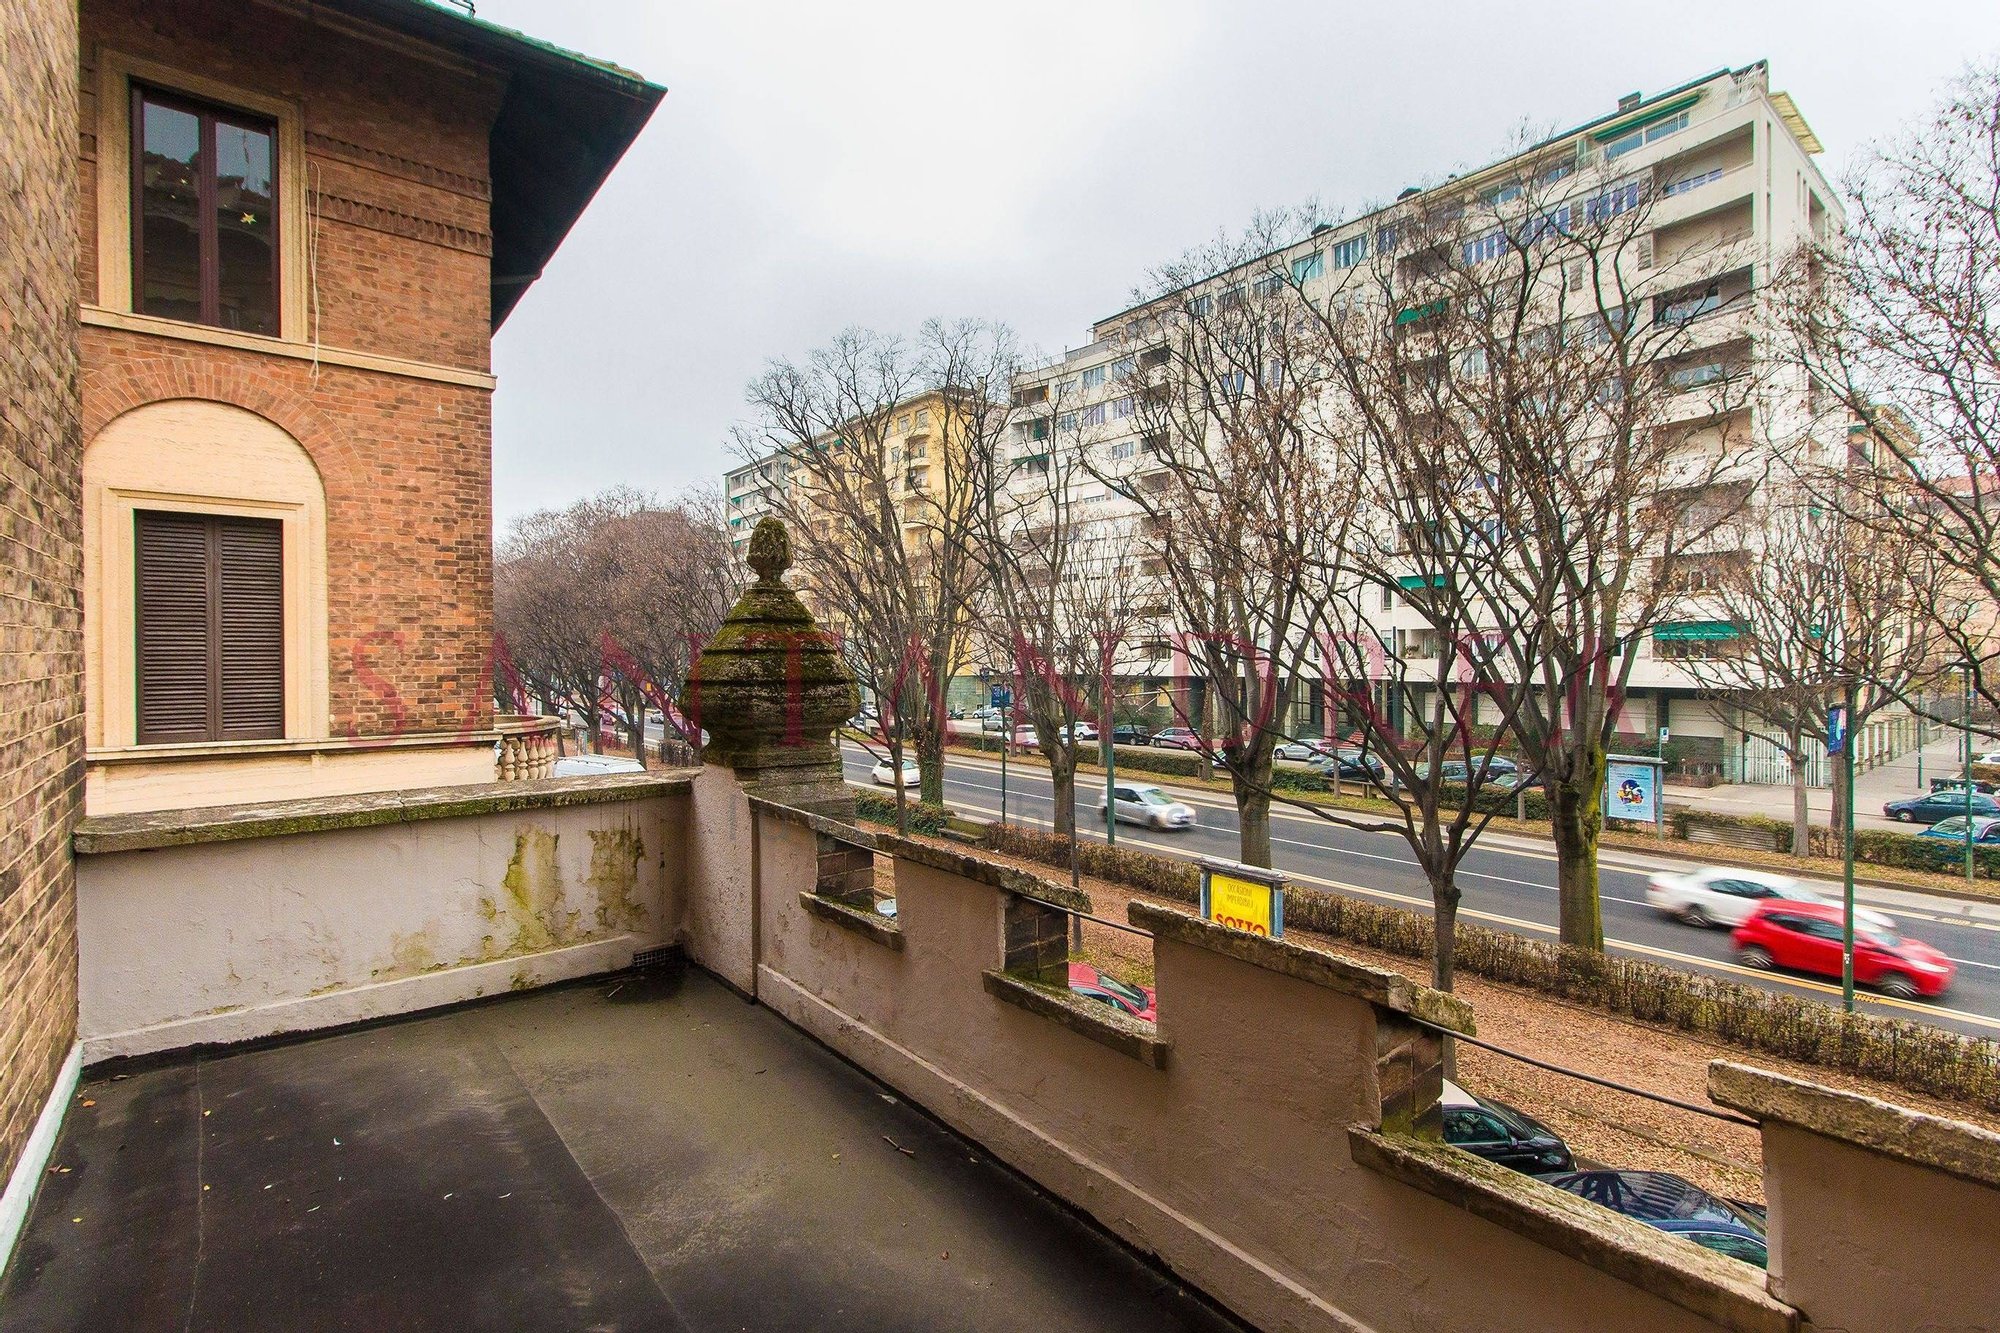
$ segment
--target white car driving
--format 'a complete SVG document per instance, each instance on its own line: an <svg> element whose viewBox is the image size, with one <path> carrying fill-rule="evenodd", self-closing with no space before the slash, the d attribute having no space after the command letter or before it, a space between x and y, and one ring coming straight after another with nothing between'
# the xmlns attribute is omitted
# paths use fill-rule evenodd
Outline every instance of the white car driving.
<svg viewBox="0 0 2000 1333"><path fill-rule="evenodd" d="M1658 911L1699 927L1722 926L1733 927L1742 923L1763 900L1777 898L1813 902L1827 902L1820 894L1785 876L1738 868L1705 867L1681 874L1658 871L1650 876L1646 890L1647 903ZM1856 908L1855 921L1892 929L1895 923L1889 916L1868 909Z"/></svg>
<svg viewBox="0 0 2000 1333"><path fill-rule="evenodd" d="M1195 812L1186 805L1174 800L1155 785L1119 783L1114 788L1117 819L1122 822L1133 822L1164 830L1191 828L1196 824ZM1099 812L1101 820L1105 817L1107 805L1100 799Z"/></svg>
<svg viewBox="0 0 2000 1333"><path fill-rule="evenodd" d="M914 787L920 783L920 769L917 760L906 758L903 762L899 779L896 767L890 758L884 757L872 768L872 781L878 785L896 787Z"/></svg>

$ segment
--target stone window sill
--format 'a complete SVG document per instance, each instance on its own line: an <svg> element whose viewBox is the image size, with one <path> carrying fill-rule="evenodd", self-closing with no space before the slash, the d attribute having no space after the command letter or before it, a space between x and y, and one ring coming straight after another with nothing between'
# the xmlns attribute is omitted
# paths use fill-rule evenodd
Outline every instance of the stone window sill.
<svg viewBox="0 0 2000 1333"><path fill-rule="evenodd" d="M984 990L998 999L1048 1019L1150 1067L1161 1070L1166 1065L1170 1044L1158 1036L1154 1025L1116 1011L1099 1002L1078 997L1067 990L1041 985L996 969L983 972Z"/></svg>
<svg viewBox="0 0 2000 1333"><path fill-rule="evenodd" d="M1384 1135L1374 1129L1357 1126L1348 1130L1349 1149L1357 1164L1433 1196L1738 1333L1798 1333L1802 1322L1797 1312L1768 1294L1761 1271L1597 1206L1581 1198L1439 1142Z"/></svg>
<svg viewBox="0 0 2000 1333"><path fill-rule="evenodd" d="M800 901L807 913L831 924L864 936L889 949L900 952L904 949L904 936L897 923L873 911L860 908L809 892L800 892Z"/></svg>

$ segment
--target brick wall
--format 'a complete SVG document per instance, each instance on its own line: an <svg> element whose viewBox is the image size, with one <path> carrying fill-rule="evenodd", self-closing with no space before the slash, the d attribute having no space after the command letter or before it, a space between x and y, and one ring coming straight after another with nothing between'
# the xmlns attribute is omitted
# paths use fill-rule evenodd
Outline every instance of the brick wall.
<svg viewBox="0 0 2000 1333"><path fill-rule="evenodd" d="M89 301L96 287L97 68L103 51L162 65L303 106L319 340L325 346L477 371L490 365L488 132L501 95L497 76L402 43L365 40L330 20L225 0L194 0L165 7L135 0L84 0L81 9L79 280ZM491 641L491 404L488 390L88 326L83 333L85 440L121 413L149 402L184 396L246 406L290 432L314 459L326 490L331 728L335 735L380 735L487 725L493 713L486 679Z"/></svg>
<svg viewBox="0 0 2000 1333"><path fill-rule="evenodd" d="M82 770L81 524L75 285L69 222L74 188L75 18L73 0L0 0L0 239L0 497L0 1182L10 1174L74 1039L76 1022L75 897L69 837L80 804Z"/></svg>

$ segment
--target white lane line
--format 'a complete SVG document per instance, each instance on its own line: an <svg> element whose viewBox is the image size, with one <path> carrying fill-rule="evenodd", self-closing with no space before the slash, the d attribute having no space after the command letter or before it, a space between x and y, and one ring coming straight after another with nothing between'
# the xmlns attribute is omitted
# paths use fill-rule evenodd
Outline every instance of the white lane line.
<svg viewBox="0 0 2000 1333"><path fill-rule="evenodd" d="M1840 995L1840 986L1747 967L1724 960L1716 960L1607 937L1607 946L1700 969L1709 969L1826 994ZM2000 1032L2000 1020L1980 1014L1886 996L1856 992L1861 1003L1906 1009L1923 1016L1943 1016ZM1344 882L1300 871L1287 871L1294 878L1340 891L1429 909L1432 905L1428 899ZM1458 916L1551 936L1558 934L1554 926L1462 906ZM1179 848L1140 836L1125 834L1126 841L1182 858L1188 854ZM996 809L972 807L977 814L998 815ZM1033 819L1039 825L1048 821Z"/></svg>

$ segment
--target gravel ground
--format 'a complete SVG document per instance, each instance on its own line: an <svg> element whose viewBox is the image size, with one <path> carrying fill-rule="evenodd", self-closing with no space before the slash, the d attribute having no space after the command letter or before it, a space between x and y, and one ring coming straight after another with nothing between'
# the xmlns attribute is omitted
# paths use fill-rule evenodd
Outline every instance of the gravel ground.
<svg viewBox="0 0 2000 1333"><path fill-rule="evenodd" d="M2000 1130L2000 1115L1815 1066L1798 1064L1554 999L1531 991L1460 975L1454 990L1475 1007L1479 1037L1539 1059L1698 1105L1706 1105L1706 1066L1713 1059L1729 1059ZM1592 1084L1460 1044L1457 1081L1472 1091L1509 1103L1545 1122L1566 1140L1578 1156L1598 1165L1672 1171L1726 1197L1763 1202L1761 1148L1757 1131ZM1086 922L1082 960L1135 985L1153 984L1150 938ZM1293 929L1286 938L1427 981L1429 969L1420 962ZM1122 922L1129 899L1165 901L1087 876L1083 882L1100 917ZM990 856L1051 879L1048 866L989 852ZM878 891L893 888L888 857L877 857Z"/></svg>

